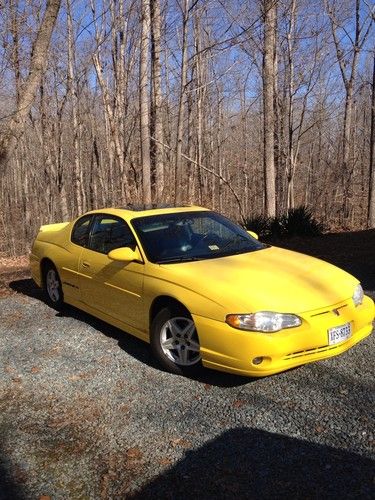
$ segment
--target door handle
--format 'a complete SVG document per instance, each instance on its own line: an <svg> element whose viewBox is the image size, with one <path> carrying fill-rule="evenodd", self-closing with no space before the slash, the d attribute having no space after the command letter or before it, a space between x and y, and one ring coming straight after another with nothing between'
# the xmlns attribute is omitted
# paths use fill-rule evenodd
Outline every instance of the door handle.
<svg viewBox="0 0 375 500"><path fill-rule="evenodd" d="M86 268L90 268L90 266L89 262L85 261L83 261L82 264L82 266Z"/></svg>

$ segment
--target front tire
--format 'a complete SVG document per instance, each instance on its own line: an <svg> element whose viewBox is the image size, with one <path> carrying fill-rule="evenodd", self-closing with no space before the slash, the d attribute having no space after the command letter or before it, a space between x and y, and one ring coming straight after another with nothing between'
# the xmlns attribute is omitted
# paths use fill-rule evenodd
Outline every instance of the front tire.
<svg viewBox="0 0 375 500"><path fill-rule="evenodd" d="M43 286L47 301L49 305L58 311L62 311L64 304L64 300L62 287L60 278L56 268L51 262L45 266L43 276Z"/></svg>
<svg viewBox="0 0 375 500"><path fill-rule="evenodd" d="M201 362L200 345L194 322L188 312L182 309L174 308L163 308L155 317L151 325L151 349L154 356L163 368L170 372L181 375L191 373L201 366Z"/></svg>

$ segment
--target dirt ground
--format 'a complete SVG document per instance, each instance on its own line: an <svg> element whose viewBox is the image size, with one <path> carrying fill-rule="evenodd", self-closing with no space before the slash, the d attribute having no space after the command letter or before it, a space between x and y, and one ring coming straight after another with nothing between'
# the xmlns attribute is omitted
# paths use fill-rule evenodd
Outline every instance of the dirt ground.
<svg viewBox="0 0 375 500"><path fill-rule="evenodd" d="M29 260L28 256L10 257L0 257L0 298L11 294L12 293L16 293L9 287L9 283L18 279L23 279L30 278L29 264Z"/></svg>

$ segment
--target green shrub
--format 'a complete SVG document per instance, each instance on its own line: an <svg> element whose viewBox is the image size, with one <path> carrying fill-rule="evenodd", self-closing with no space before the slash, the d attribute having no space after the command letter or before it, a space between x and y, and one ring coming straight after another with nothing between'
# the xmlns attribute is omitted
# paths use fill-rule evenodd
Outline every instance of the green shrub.
<svg viewBox="0 0 375 500"><path fill-rule="evenodd" d="M317 221L313 216L310 210L306 206L302 206L297 208L291 209L289 210L287 215L283 221L283 226L285 233L285 235L289 237L294 236L316 236L322 234L324 228L323 224Z"/></svg>
<svg viewBox="0 0 375 500"><path fill-rule="evenodd" d="M244 225L246 229L255 232L261 239L265 239L269 238L270 234L270 223L271 219L265 216L261 215L257 215L246 219L246 220Z"/></svg>
<svg viewBox="0 0 375 500"><path fill-rule="evenodd" d="M275 239L286 238L296 236L316 236L321 234L324 230L324 226L314 218L310 210L305 205L294 209L290 209L287 214L284 214L271 218L261 215L248 218L245 223L246 229L251 230L257 233L261 239Z"/></svg>

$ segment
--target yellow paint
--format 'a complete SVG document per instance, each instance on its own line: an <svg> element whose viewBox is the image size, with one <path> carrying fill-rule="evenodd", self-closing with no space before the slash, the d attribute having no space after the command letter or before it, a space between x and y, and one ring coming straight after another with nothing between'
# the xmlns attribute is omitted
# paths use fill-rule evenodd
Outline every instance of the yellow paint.
<svg viewBox="0 0 375 500"><path fill-rule="evenodd" d="M352 296L358 280L341 269L315 258L275 247L271 247L249 253L199 261L159 265L148 261L137 237L139 261L125 262L111 260L108 256L76 245L69 241L74 222L67 223L44 226L33 245L30 262L33 279L41 286L40 264L44 258L50 259L58 269L63 286L65 301L94 315L144 340L149 341L149 314L153 301L160 296L168 296L182 303L192 314L198 333L204 365L219 370L253 376L270 375L298 365L333 356L345 351L371 333L374 314L374 302L367 296L358 308L353 305ZM264 310L296 314L302 318L302 326L286 329L273 334L243 331L231 327L224 322L227 315L251 313ZM133 218L158 214L206 210L199 207L183 207L179 208L151 210L140 212L117 209L104 209L91 212L119 216L130 224ZM346 342L328 348L328 329L351 321L353 334ZM259 366L251 362L256 356L265 358ZM339 315L334 314L333 309L339 309Z"/></svg>

